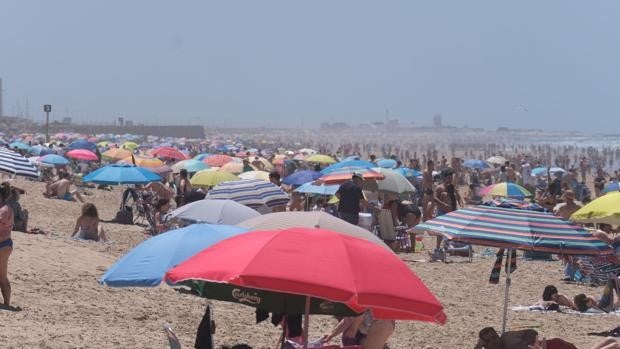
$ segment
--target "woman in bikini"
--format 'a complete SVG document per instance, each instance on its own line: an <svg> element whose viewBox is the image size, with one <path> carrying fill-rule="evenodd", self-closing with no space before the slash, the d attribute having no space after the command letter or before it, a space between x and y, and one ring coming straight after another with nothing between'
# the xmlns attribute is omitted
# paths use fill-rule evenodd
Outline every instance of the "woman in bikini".
<svg viewBox="0 0 620 349"><path fill-rule="evenodd" d="M73 237L79 233L78 238L97 241L101 240L107 242L108 240L103 229L99 224L98 212L96 206L91 203L87 203L82 206L81 216L77 219L74 230L70 237Z"/></svg>
<svg viewBox="0 0 620 349"><path fill-rule="evenodd" d="M11 238L11 232L14 224L13 217L13 212L7 202L11 194L11 190L10 186L6 181L0 185L0 290L2 294L4 303L3 304L5 309L12 309L10 305L11 292L11 288L8 276L8 261L13 249L13 242Z"/></svg>

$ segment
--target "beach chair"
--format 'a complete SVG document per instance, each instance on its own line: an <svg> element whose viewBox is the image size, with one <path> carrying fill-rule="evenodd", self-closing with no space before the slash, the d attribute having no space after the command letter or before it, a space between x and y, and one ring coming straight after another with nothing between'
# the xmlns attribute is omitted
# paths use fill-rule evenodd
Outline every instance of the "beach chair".
<svg viewBox="0 0 620 349"><path fill-rule="evenodd" d="M169 342L170 348L171 349L181 349L181 345L176 335L168 324L163 324L163 327Z"/></svg>
<svg viewBox="0 0 620 349"><path fill-rule="evenodd" d="M601 257L580 257L576 264L577 268L574 278L577 282L598 286L605 285L609 278L617 276L620 272L620 266L616 257L612 256L605 256Z"/></svg>

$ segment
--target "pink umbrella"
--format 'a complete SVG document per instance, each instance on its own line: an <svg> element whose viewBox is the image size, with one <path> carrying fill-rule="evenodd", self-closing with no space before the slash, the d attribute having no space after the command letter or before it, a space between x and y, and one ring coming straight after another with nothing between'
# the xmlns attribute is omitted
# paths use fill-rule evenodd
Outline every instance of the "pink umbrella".
<svg viewBox="0 0 620 349"><path fill-rule="evenodd" d="M155 149L150 153L154 156L161 158L166 158L180 160L185 160L187 159L186 155L181 152L177 149L172 147L160 147Z"/></svg>
<svg viewBox="0 0 620 349"><path fill-rule="evenodd" d="M65 153L65 156L74 159L86 161L98 161L99 159L97 155L91 151L90 150L82 149L75 149Z"/></svg>

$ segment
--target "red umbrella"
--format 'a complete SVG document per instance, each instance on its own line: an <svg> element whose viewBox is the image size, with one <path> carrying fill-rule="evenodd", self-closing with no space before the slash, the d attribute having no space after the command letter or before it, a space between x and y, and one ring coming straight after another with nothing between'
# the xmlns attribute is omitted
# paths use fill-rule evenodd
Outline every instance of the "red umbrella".
<svg viewBox="0 0 620 349"><path fill-rule="evenodd" d="M233 237L204 250L166 273L166 280L170 283L177 283L189 280L197 280L290 294L302 295L345 304L358 313L370 308L376 318L387 319L417 320L444 324L446 320L442 305L417 276L396 255L372 242L327 230L312 228L291 228L283 230L259 231Z"/></svg>
<svg viewBox="0 0 620 349"><path fill-rule="evenodd" d="M177 149L172 147L160 147L155 149L151 152L152 156L162 158L174 159L179 160L185 160L187 159L186 155L181 152Z"/></svg>
<svg viewBox="0 0 620 349"><path fill-rule="evenodd" d="M223 155L217 154L216 155L212 155L207 157L203 160L203 162L212 167L222 167L223 165L233 161L233 158L227 155Z"/></svg>
<svg viewBox="0 0 620 349"><path fill-rule="evenodd" d="M77 149L69 151L64 156L79 160L88 161L98 161L99 159L97 155L91 151L90 150L82 149Z"/></svg>

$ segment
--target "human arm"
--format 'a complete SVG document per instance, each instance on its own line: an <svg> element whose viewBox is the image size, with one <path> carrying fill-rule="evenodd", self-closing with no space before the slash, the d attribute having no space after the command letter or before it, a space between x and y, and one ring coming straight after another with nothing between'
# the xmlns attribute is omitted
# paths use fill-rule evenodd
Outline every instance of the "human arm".
<svg viewBox="0 0 620 349"><path fill-rule="evenodd" d="M76 221L76 223L73 231L71 235L71 237L74 237L77 233L78 232L81 225L81 221L82 219L80 216Z"/></svg>
<svg viewBox="0 0 620 349"><path fill-rule="evenodd" d="M352 320L351 324L344 332L343 337L348 338L355 338L356 335L359 329L359 328L364 321L364 315L359 315L359 316L352 318Z"/></svg>
<svg viewBox="0 0 620 349"><path fill-rule="evenodd" d="M329 334L323 336L322 340L326 343L330 342L333 338L344 332L353 322L354 318L348 317L344 317Z"/></svg>
<svg viewBox="0 0 620 349"><path fill-rule="evenodd" d="M559 305L568 307L573 310L576 310L576 307L574 303L564 295L562 294L558 294L556 300Z"/></svg>

